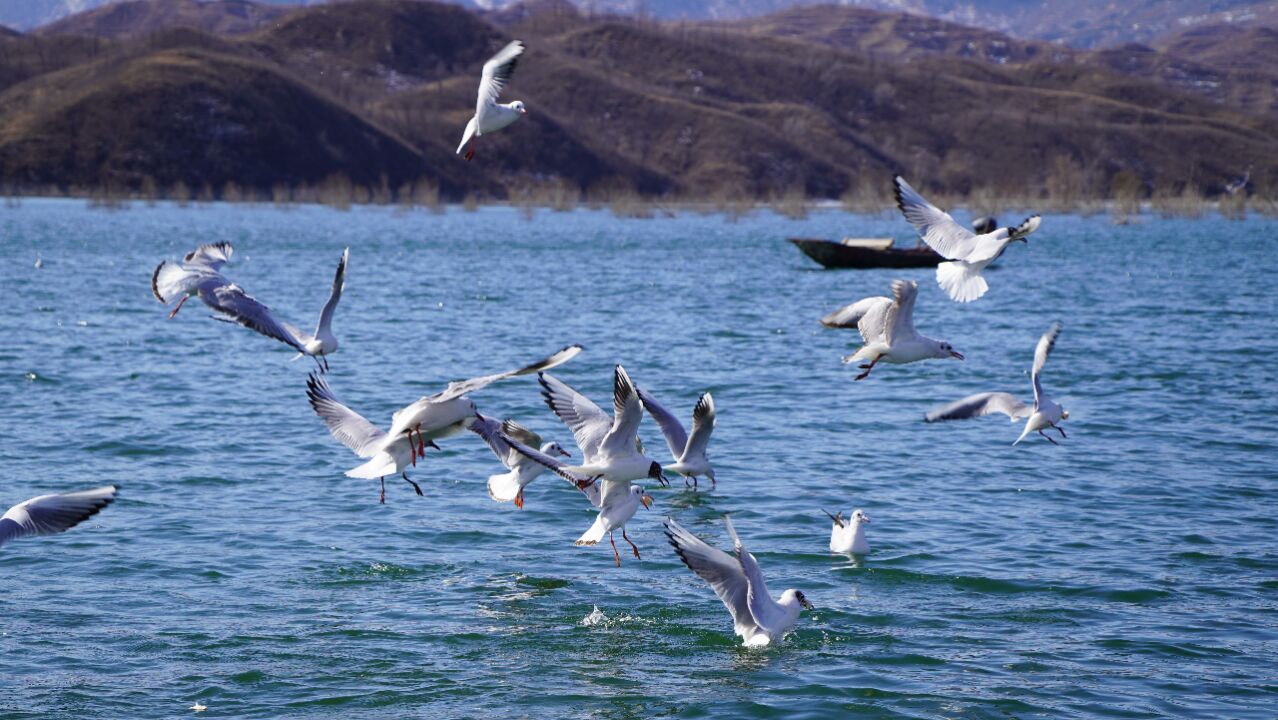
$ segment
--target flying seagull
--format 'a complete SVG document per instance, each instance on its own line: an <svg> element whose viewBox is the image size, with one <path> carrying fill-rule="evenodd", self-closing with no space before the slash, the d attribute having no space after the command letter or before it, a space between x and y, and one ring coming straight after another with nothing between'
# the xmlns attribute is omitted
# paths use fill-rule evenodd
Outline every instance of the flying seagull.
<svg viewBox="0 0 1278 720"><path fill-rule="evenodd" d="M519 59L525 48L521 41L513 40L484 64L482 76L479 86L475 115L468 122L462 140L457 149L458 155L465 149L465 159L470 161L475 155L474 138L505 128L527 113L523 102L518 100L500 105L497 100L506 83L511 79Z"/></svg>
<svg viewBox="0 0 1278 720"><path fill-rule="evenodd" d="M950 215L931 204L920 195L899 175L894 180L895 197L900 211L932 249L948 260L937 267L937 282L956 302L971 302L986 294L988 286L981 273L984 268L1000 256L1011 242L1019 240L1028 243L1026 237L1037 229L1041 223L1040 215L1033 215L1014 228L999 228L978 236L956 222Z"/></svg>
<svg viewBox="0 0 1278 720"><path fill-rule="evenodd" d="M742 637L744 647L762 647L781 637L797 623L801 608L814 609L801 591L787 588L775 602L767 589L763 575L753 555L746 550L736 533L729 518L725 516L724 521L733 543L732 555L711 546L683 528L670 517L665 521L666 534L679 557L693 572L710 584L733 618L735 632Z"/></svg>
<svg viewBox="0 0 1278 720"><path fill-rule="evenodd" d="M641 389L636 390L643 406L658 424L670 450L674 463L663 467L663 471L681 474L685 479L692 478L695 484L697 476L706 476L715 485L715 474L707 458L706 449L715 424L715 408L713 398L708 392L701 395L693 410L692 434L688 434L678 419L655 399L651 394Z"/></svg>
<svg viewBox="0 0 1278 720"><path fill-rule="evenodd" d="M866 298L829 313L820 320L824 326L834 328L857 328L865 344L856 352L843 358L844 364L864 359L870 362L859 366L863 371L854 380L864 380L879 361L895 364L905 364L927 359L952 357L961 360L965 358L947 342L935 340L921 335L915 330L912 317L917 293L917 282L897 280L892 283L893 298L881 297Z"/></svg>
<svg viewBox="0 0 1278 720"><path fill-rule="evenodd" d="M514 370L451 383L442 392L423 397L393 414L390 430L384 431L338 401L321 377L313 372L308 381L308 397L316 414L321 418L333 436L367 462L346 472L346 477L382 480L384 501L384 476L398 473L421 495L420 487L407 476L406 469L410 464L415 466L417 458L424 457L427 446L439 449L434 441L462 432L470 421L477 416L475 405L467 395L499 380L555 367L575 357L581 350L581 345L570 345L539 361Z"/></svg>
<svg viewBox="0 0 1278 720"><path fill-rule="evenodd" d="M0 546L18 538L48 535L64 532L96 514L114 500L118 490L117 486L105 486L93 489L57 494L41 495L11 507L0 519Z"/></svg>
<svg viewBox="0 0 1278 720"><path fill-rule="evenodd" d="M624 540L631 545L635 558L640 559L639 549L626 533L625 526L641 506L650 509L653 499L643 488L628 481L605 480L601 474L589 477L580 473L577 469L506 434L498 423L481 418L479 422L473 423L470 427L493 446L498 443L549 469L581 490L598 512L594 523L574 544L580 546L596 545L607 533L614 553L615 564L620 567L620 556L615 543L614 533L621 529Z"/></svg>
<svg viewBox="0 0 1278 720"><path fill-rule="evenodd" d="M1062 328L1058 321L1043 335L1037 343L1031 377L1035 401L1031 407L1010 394L1002 392L990 392L975 394L928 412L925 416L926 423L979 417L995 413L1007 414L1013 422L1022 419L1027 419L1023 432L1013 445L1018 444L1032 432L1038 432L1054 444L1060 444L1043 431L1048 428L1054 428L1066 439L1066 432L1057 424L1069 418L1069 412L1047 397L1041 386L1040 374Z"/></svg>
<svg viewBox="0 0 1278 720"><path fill-rule="evenodd" d="M157 300L166 305L179 300L168 316L172 319L190 296L197 296L209 307L229 322L235 322L292 347L300 353L307 354L307 350L289 330L273 316L269 308L244 292L242 288L230 282L220 272L233 253L233 246L227 242L203 245L185 255L181 264L165 260L156 267L152 277L152 291Z"/></svg>
<svg viewBox="0 0 1278 720"><path fill-rule="evenodd" d="M860 509L855 509L849 520L843 520L841 511L833 516L827 511L823 511L832 521L830 548L832 552L844 554L867 554L870 549L866 535L865 526L871 522L869 517Z"/></svg>
<svg viewBox="0 0 1278 720"><path fill-rule="evenodd" d="M477 416L467 427L482 437L498 459L507 469L508 473L492 475L488 479L487 486L490 497L496 502L513 502L516 507L522 509L524 505L524 488L545 471L546 467L513 448L507 438L511 438L548 456L571 457L570 453L553 441L544 443L538 434L509 419L500 422L493 419Z"/></svg>
<svg viewBox="0 0 1278 720"><path fill-rule="evenodd" d="M293 359L298 359L306 355L316 358L318 363L322 357L323 370L328 371L327 355L334 353L338 348L338 341L331 329L333 314L344 289L346 272L350 248L345 248L336 270L330 295L322 310L314 334L307 333L287 323L281 323L305 349Z"/></svg>

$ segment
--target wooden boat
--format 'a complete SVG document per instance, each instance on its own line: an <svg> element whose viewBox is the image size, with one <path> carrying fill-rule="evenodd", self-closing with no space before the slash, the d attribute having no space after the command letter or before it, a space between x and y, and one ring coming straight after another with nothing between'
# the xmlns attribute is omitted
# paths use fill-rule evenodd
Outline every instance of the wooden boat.
<svg viewBox="0 0 1278 720"><path fill-rule="evenodd" d="M818 239L790 238L789 242L793 243L806 255L827 268L901 268L934 267L945 259L924 244L911 248L896 248L892 238L848 238L841 241L833 241Z"/></svg>

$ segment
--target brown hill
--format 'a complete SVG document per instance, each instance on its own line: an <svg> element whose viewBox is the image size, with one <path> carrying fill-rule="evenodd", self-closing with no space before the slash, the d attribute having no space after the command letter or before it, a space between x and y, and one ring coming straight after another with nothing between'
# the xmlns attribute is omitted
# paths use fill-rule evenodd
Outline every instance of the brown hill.
<svg viewBox="0 0 1278 720"><path fill-rule="evenodd" d="M904 171L930 190L966 193L984 188L1021 195L1064 185L1084 193L1105 194L1119 172L1135 173L1150 188L1174 188L1189 183L1210 194L1251 161L1258 184L1278 175L1278 120L1165 78L1199 62L1139 45L1100 53L1067 50L922 18L843 8L805 9L742 24L663 24L586 16L551 0L536 7L479 15L448 5L412 0L360 0L293 11L251 32L211 34L180 28L99 39L64 35L0 39L0 170L10 182L135 185L148 175L166 183L313 184L336 172L364 185L399 184L425 174L451 193L506 193L547 182L604 194L620 190L695 197L768 196L797 191L831 198ZM530 115L505 131L481 138L477 160L468 164L453 153L473 106L480 65L511 36L483 18L519 33L529 47L505 96L526 101Z"/></svg>

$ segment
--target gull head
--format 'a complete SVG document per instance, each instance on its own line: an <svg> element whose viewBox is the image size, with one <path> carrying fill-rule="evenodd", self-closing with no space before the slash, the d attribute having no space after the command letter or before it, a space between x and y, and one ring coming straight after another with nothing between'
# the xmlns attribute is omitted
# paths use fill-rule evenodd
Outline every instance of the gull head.
<svg viewBox="0 0 1278 720"><path fill-rule="evenodd" d="M660 484L664 485L668 483L668 479L664 474L662 467L658 462L653 461L650 466L647 476L649 478L658 481Z"/></svg>
<svg viewBox="0 0 1278 720"><path fill-rule="evenodd" d="M785 605L793 605L797 603L800 607L810 610L815 610L814 606L809 602L804 594L800 591L792 589L788 589L782 594L778 604Z"/></svg>
<svg viewBox="0 0 1278 720"><path fill-rule="evenodd" d="M509 107L513 110L517 111L520 115L526 115L527 111L523 102L517 100L510 103Z"/></svg>
<svg viewBox="0 0 1278 720"><path fill-rule="evenodd" d="M541 452L547 455L554 456L571 457L571 453L565 450L559 443L553 441L544 444L541 448Z"/></svg>
<svg viewBox="0 0 1278 720"><path fill-rule="evenodd" d="M642 486L635 485L630 488L630 494L637 497L639 503L643 505L646 509L650 509L653 502L653 497L645 493Z"/></svg>
<svg viewBox="0 0 1278 720"><path fill-rule="evenodd" d="M1068 420L1070 415L1069 416L1069 411L1063 408L1062 407L1061 418L1063 420Z"/></svg>
<svg viewBox="0 0 1278 720"><path fill-rule="evenodd" d="M961 361L965 359L964 355L956 350L955 350L953 346L947 342L939 342L937 349L937 357L942 358L952 357Z"/></svg>
<svg viewBox="0 0 1278 720"><path fill-rule="evenodd" d="M871 521L868 515L864 513L864 511L860 509L856 509L852 514L851 519L854 524L870 524Z"/></svg>

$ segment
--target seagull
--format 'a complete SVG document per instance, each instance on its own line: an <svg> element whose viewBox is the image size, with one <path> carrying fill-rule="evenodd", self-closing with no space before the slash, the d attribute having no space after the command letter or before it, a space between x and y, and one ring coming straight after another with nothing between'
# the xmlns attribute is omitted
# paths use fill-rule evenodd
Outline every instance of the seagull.
<svg viewBox="0 0 1278 720"><path fill-rule="evenodd" d="M643 406L659 425L666 440L675 463L664 466L663 470L684 476L686 486L688 478L692 478L695 486L697 476L706 476L715 485L715 473L708 460L705 451L715 424L715 408L712 396L708 392L701 395L693 411L693 429L690 437L678 419L644 390L636 389Z"/></svg>
<svg viewBox="0 0 1278 720"><path fill-rule="evenodd" d="M787 588L775 602L768 591L761 571L754 556L745 549L735 531L729 518L725 516L724 521L735 548L732 556L709 545L683 528L671 518L667 518L665 525L669 541L683 562L697 575L707 581L731 614L736 634L741 636L745 647L763 647L780 638L797 623L801 608L814 609L801 591Z"/></svg>
<svg viewBox="0 0 1278 720"><path fill-rule="evenodd" d="M823 512L833 520L830 544L830 550L835 553L848 554L867 554L870 549L866 536L865 526L871 522L869 517L860 509L855 509L849 521L843 521L841 512L831 515L827 510Z"/></svg>
<svg viewBox="0 0 1278 720"><path fill-rule="evenodd" d="M1034 397L1034 406L1027 405L1009 393L999 392L990 392L975 394L931 411L925 415L926 423L979 417L995 413L1007 414L1013 422L1022 419L1027 419L1023 432L1013 445L1018 444L1032 432L1037 432L1054 444L1060 444L1043 431L1049 427L1057 430L1063 438L1068 437L1058 423L1069 418L1069 412L1047 397L1041 386L1040 374L1062 328L1059 322L1053 324L1037 343L1031 375Z"/></svg>
<svg viewBox="0 0 1278 720"><path fill-rule="evenodd" d="M350 248L345 248L341 257L334 278L330 295L321 312L314 334L306 333L287 323L281 323L286 329L305 349L292 359L296 360L306 355L316 358L322 358L322 369L328 371L327 355L334 353L338 348L338 341L331 329L333 314L343 292Z"/></svg>
<svg viewBox="0 0 1278 720"><path fill-rule="evenodd" d="M866 298L829 313L820 320L824 326L834 328L857 328L865 344L855 353L844 357L843 362L848 363L860 360L870 361L859 366L863 371L855 380L864 380L879 361L895 364L904 364L927 359L952 357L962 361L965 357L946 342L936 340L920 335L913 326L913 313L917 291L917 281L895 280L892 284L893 298L879 297Z"/></svg>
<svg viewBox="0 0 1278 720"><path fill-rule="evenodd" d="M0 547L8 542L22 537L50 535L61 533L77 525L100 511L114 500L119 489L115 486L105 486L97 488L59 494L48 494L35 497L11 507L0 519Z"/></svg>
<svg viewBox="0 0 1278 720"><path fill-rule="evenodd" d="M615 530L621 530L625 541L630 544L637 560L641 557L638 548L626 533L625 526L641 506L650 510L653 500L642 487L629 482L604 479L602 475L588 477L557 459L522 442L517 438L505 434L500 424L480 418L479 422L472 423L471 429L478 433L494 448L500 444L549 469L570 482L583 492L598 512L595 522L574 544L578 546L598 545L605 533L609 536L617 568L621 563L614 536Z"/></svg>
<svg viewBox="0 0 1278 720"><path fill-rule="evenodd" d="M583 465L574 467L574 471L591 476L598 475L611 482L627 483L644 478L655 479L664 486L668 482L659 464L646 456L637 442L637 432L643 413L638 394L628 374L620 364L614 369L614 417L610 418L594 403L571 387L545 372L538 373L543 396L548 406L571 430L583 456Z"/></svg>
<svg viewBox="0 0 1278 720"><path fill-rule="evenodd" d="M382 481L382 502L384 502L384 476L398 473L422 496L421 488L406 475L406 467L416 466L417 457L425 457L425 447L439 448L434 441L463 431L468 423L477 415L474 404L466 394L477 391L494 382L513 376L529 374L558 366L576 356L582 349L580 345L570 345L535 363L515 370L451 383L440 393L423 397L393 414L390 431L383 431L336 399L325 381L313 372L308 380L308 397L314 410L335 438L368 462L347 471L345 476L362 479L378 479Z"/></svg>
<svg viewBox="0 0 1278 720"><path fill-rule="evenodd" d="M999 228L978 236L959 224L947 213L932 205L920 195L899 175L894 180L896 201L901 212L931 248L949 261L937 266L937 283L956 302L972 302L985 294L989 288L980 271L1000 256L1011 242L1019 240L1028 244L1026 237L1037 229L1041 223L1040 215L1033 215L1014 228Z"/></svg>
<svg viewBox="0 0 1278 720"><path fill-rule="evenodd" d="M488 418L477 416L467 427L482 437L509 472L490 476L487 485L490 497L496 502L513 502L518 509L524 508L524 496L523 489L545 470L545 466L515 450L505 438L512 438L529 447L539 447L539 451L548 456L571 457L570 453L554 441L543 443L539 435L510 419L499 422Z"/></svg>
<svg viewBox="0 0 1278 720"><path fill-rule="evenodd" d="M475 115L468 121L463 138L456 151L460 155L465 148L465 159L469 162L474 156L474 138L505 128L527 113L523 102L518 100L503 104L497 103L498 96L512 76L518 61L525 48L521 41L513 40L484 64L478 94Z"/></svg>
<svg viewBox="0 0 1278 720"><path fill-rule="evenodd" d="M227 242L206 244L187 254L180 265L166 260L157 265L152 277L152 291L157 300L166 305L179 298L178 303L168 315L171 320L190 296L198 296L211 309L226 316L226 322L235 322L292 347L300 353L307 354L307 349L271 313L268 307L245 293L243 289L227 280L220 271L233 253L233 246Z"/></svg>
<svg viewBox="0 0 1278 720"><path fill-rule="evenodd" d="M195 712L202 712L208 709L207 706L203 705L197 700L189 709Z"/></svg>

